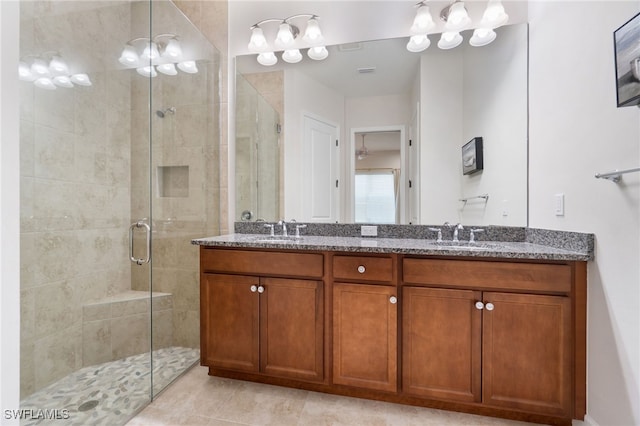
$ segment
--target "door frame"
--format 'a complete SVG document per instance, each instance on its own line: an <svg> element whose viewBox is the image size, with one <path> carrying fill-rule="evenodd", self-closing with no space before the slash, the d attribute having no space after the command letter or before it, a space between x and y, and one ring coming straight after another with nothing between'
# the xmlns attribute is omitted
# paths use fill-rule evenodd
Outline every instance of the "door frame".
<svg viewBox="0 0 640 426"><path fill-rule="evenodd" d="M356 137L356 133L369 133L399 131L400 135L401 170L400 175L400 224L406 224L408 212L406 195L407 197L408 183L406 177L406 172L408 168L406 146L406 125L390 125L383 126L356 127L349 129L349 140L346 165L346 175L349 183L345 189L347 223L355 223L355 153L357 144Z"/></svg>

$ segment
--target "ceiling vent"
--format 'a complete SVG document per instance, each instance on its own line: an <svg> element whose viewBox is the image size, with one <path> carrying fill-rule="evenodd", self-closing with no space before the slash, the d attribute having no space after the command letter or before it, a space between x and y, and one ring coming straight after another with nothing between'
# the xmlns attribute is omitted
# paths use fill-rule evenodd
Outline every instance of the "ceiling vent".
<svg viewBox="0 0 640 426"><path fill-rule="evenodd" d="M363 47L361 42L354 42L352 43L347 43L339 45L338 46L338 50L342 52L348 52L352 51L361 50Z"/></svg>
<svg viewBox="0 0 640 426"><path fill-rule="evenodd" d="M361 74L373 73L376 71L376 67L374 66L372 67L365 67L357 68L357 72Z"/></svg>

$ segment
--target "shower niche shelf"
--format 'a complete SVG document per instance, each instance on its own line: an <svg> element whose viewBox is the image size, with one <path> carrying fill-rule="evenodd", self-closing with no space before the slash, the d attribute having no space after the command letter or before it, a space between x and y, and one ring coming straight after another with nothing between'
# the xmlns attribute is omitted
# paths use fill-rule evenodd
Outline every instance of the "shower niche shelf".
<svg viewBox="0 0 640 426"><path fill-rule="evenodd" d="M189 166L157 166L157 189L158 197L189 197Z"/></svg>

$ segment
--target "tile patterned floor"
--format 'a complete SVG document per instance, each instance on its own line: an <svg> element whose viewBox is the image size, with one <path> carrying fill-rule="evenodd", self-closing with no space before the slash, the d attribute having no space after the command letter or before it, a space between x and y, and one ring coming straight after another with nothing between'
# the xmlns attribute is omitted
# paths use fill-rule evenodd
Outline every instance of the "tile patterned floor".
<svg viewBox="0 0 640 426"><path fill-rule="evenodd" d="M527 423L438 410L345 397L208 376L206 367L196 366L169 387L153 402L129 422L126 426L176 426L180 425L235 426L243 425L314 426L342 425L355 426L518 426L532 425Z"/></svg>
<svg viewBox="0 0 640 426"><path fill-rule="evenodd" d="M124 358L116 361L83 368L60 380L38 391L22 401L20 408L29 411L33 417L43 417L44 410L60 410L58 414L62 417L68 414L68 418L62 418L51 420L40 418L20 420L21 426L33 426L54 425L75 426L102 425L109 426L122 425L149 402L151 387L149 353ZM158 350L153 352L154 391L158 392L199 360L199 349L171 347ZM83 412L81 405L90 401L97 401L97 405ZM69 410L66 414L62 410Z"/></svg>

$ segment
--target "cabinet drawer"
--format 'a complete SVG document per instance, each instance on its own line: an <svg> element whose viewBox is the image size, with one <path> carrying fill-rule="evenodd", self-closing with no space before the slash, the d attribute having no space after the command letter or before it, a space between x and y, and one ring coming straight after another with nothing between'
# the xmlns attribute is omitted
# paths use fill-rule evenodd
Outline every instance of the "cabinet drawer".
<svg viewBox="0 0 640 426"><path fill-rule="evenodd" d="M347 256L339 255L333 257L333 273L334 279L345 280L371 281L376 282L392 283L394 281L393 277L394 265L393 258L387 256L383 257L367 256Z"/></svg>
<svg viewBox="0 0 640 426"><path fill-rule="evenodd" d="M403 263L403 281L407 283L461 287L474 287L490 289L541 291L547 292L564 293L570 292L571 288L572 271L570 265L476 261L404 258Z"/></svg>
<svg viewBox="0 0 640 426"><path fill-rule="evenodd" d="M323 255L318 253L297 253L241 250L214 249L202 247L200 252L201 270L205 272L216 272L242 274L263 275L294 276L319 278L323 277Z"/></svg>

